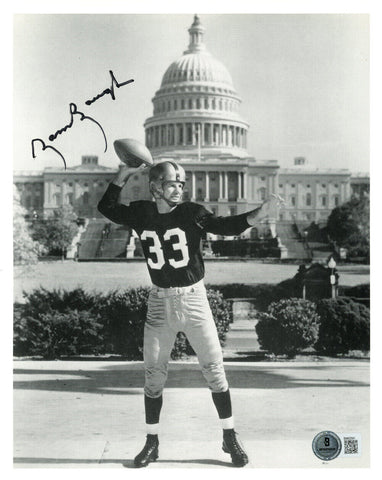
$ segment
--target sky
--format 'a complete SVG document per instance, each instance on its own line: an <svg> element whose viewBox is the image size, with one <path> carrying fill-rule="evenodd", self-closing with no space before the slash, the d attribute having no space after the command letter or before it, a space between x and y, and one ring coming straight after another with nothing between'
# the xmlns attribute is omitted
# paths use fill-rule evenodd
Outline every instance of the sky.
<svg viewBox="0 0 382 480"><path fill-rule="evenodd" d="M15 14L14 19L13 91L14 119L14 170L39 170L47 166L63 166L61 158L52 150L35 149L36 158L32 158L31 139L38 138L62 152L69 167L80 163L82 154L98 155L100 164L115 167L119 162L111 145L115 139L128 137L144 141L144 122L152 113L152 99L168 66L182 55L189 43L188 29L193 22L193 14ZM225 65L232 77L235 88L242 100L241 115L250 125L247 153L258 159L276 159L282 167L292 166L295 156L305 156L309 165L322 168L348 168L352 171L369 171L369 16L365 14L201 14L200 19L206 30L204 38L208 51ZM101 129L91 120L81 121L79 114L74 116L73 126L49 143L49 136L70 123L69 103L74 103L79 111L97 121L105 133L108 144L107 151ZM89 106L84 103L110 86L110 69L120 84L130 79L135 81L115 90L115 101L107 94Z"/></svg>

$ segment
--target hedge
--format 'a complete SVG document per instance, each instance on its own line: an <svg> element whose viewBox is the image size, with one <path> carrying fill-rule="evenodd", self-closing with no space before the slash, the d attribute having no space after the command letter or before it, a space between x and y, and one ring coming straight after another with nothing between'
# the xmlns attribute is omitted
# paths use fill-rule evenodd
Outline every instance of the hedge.
<svg viewBox="0 0 382 480"><path fill-rule="evenodd" d="M285 354L289 357L293 357L302 350L313 346L318 339L319 319L316 309L316 304L310 301L297 298L289 299L271 303L266 313L260 313L258 316L258 322L255 327L259 343L262 348L276 355Z"/></svg>
<svg viewBox="0 0 382 480"><path fill-rule="evenodd" d="M363 305L354 301L350 298L343 297L339 297L335 299L323 299L317 302L317 311L320 317L319 337L315 347L317 351L327 354L345 354L352 350L361 350L366 351L370 349L370 310Z"/></svg>
<svg viewBox="0 0 382 480"><path fill-rule="evenodd" d="M294 278L283 281L277 284L243 284L239 283L221 284L211 284L207 285L208 288L220 291L224 298L254 298L254 308L260 312L266 312L271 303L282 299L295 298L301 298L302 292ZM339 295L343 296L350 297L356 302L363 303L368 306L370 294L370 284L361 284L353 287L343 286L339 286Z"/></svg>
<svg viewBox="0 0 382 480"><path fill-rule="evenodd" d="M95 292L89 293L80 288L69 291L59 289L51 290L40 288L24 294L25 303L15 303L14 308L14 355L19 356L39 355L45 358L54 358L85 354L114 354L121 355L129 359L139 360L143 358L143 331L147 308L147 301L150 289L141 287L118 291L113 291L103 294ZM232 312L229 303L225 301L220 293L213 290L207 290L207 295L216 324L220 342L223 346L232 317ZM174 359L193 352L184 334L179 333L171 355Z"/></svg>

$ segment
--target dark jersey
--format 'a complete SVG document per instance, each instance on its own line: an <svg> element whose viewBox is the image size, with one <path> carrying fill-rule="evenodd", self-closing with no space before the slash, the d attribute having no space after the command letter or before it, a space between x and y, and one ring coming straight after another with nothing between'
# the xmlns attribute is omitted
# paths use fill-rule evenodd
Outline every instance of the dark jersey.
<svg viewBox="0 0 382 480"><path fill-rule="evenodd" d="M200 205L192 202L187 202L180 204L169 213L159 213L155 202L147 201L140 201L132 202L129 206L119 203L119 198L121 187L111 183L98 205L99 211L106 217L116 223L130 226L136 231L140 238L152 282L159 287L181 287L190 285L204 278L204 265L202 255L201 240L205 232L223 235L238 235L248 228L247 214L225 217L217 217Z"/></svg>

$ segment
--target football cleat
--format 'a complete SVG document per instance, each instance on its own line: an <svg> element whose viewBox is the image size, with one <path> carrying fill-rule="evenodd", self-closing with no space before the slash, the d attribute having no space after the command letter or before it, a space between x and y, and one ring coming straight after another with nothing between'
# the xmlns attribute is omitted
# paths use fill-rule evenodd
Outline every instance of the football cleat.
<svg viewBox="0 0 382 480"><path fill-rule="evenodd" d="M158 435L147 435L146 442L141 452L136 456L134 460L134 464L136 468L146 467L148 464L157 460L159 455L158 449L159 445Z"/></svg>
<svg viewBox="0 0 382 480"><path fill-rule="evenodd" d="M248 462L248 457L242 445L237 436L237 433L233 430L228 432L225 432L223 436L223 443L222 448L225 453L229 453L231 456L232 462L235 466L240 467L245 466Z"/></svg>

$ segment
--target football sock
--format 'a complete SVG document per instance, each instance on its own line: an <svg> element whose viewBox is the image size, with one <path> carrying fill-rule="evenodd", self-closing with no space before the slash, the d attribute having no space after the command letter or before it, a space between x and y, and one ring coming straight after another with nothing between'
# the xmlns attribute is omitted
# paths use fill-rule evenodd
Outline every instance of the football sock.
<svg viewBox="0 0 382 480"><path fill-rule="evenodd" d="M220 419L221 425L221 426L224 431L223 433L225 433L229 431L234 429L234 419L232 415L231 417L223 419Z"/></svg>
<svg viewBox="0 0 382 480"><path fill-rule="evenodd" d="M232 418L232 409L230 393L229 389L225 392L212 392L212 397L220 419L227 419ZM231 427L226 427L229 428Z"/></svg>
<svg viewBox="0 0 382 480"><path fill-rule="evenodd" d="M145 395L144 397L145 413L146 425L152 425L159 424L160 411L161 411L163 400L162 394L160 397L152 398Z"/></svg>
<svg viewBox="0 0 382 480"><path fill-rule="evenodd" d="M157 436L159 431L159 423L155 423L157 424L146 424L146 431L147 435L153 435Z"/></svg>

